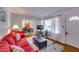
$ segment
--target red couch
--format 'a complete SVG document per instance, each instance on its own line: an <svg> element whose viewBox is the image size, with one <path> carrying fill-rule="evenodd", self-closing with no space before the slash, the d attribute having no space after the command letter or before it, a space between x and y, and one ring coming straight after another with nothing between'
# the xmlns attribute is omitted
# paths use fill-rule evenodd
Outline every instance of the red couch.
<svg viewBox="0 0 79 59"><path fill-rule="evenodd" d="M24 39L20 39L17 43L17 47L18 46L22 48L27 52L38 52L38 50L33 50L33 49L28 42L29 41L27 41L23 38Z"/></svg>
<svg viewBox="0 0 79 59"><path fill-rule="evenodd" d="M2 41L6 41L10 44L9 45L13 45L21 47L23 49L25 50L23 51L30 52L38 52L38 50L35 50L33 49L25 38L22 38L19 40L17 42L15 37L11 37L11 34L9 34L5 36L4 37L2 40ZM20 32L19 32L20 34L22 33ZM5 45L7 46L9 44ZM7 53L9 51L8 49ZM22 34L23 36L23 33Z"/></svg>
<svg viewBox="0 0 79 59"><path fill-rule="evenodd" d="M7 41L0 41L0 52L10 52L11 50L9 45Z"/></svg>

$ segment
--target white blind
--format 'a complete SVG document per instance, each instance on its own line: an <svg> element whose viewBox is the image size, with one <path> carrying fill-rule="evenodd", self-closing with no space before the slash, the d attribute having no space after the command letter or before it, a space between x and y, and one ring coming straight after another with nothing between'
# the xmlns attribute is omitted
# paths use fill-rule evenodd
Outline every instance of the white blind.
<svg viewBox="0 0 79 59"><path fill-rule="evenodd" d="M54 17L50 19L42 20L41 19L41 24L44 25L44 29L54 33L60 33L61 31L61 30L60 17L58 16L56 17Z"/></svg>
<svg viewBox="0 0 79 59"><path fill-rule="evenodd" d="M44 25L44 30L47 30L51 32L54 32L54 27L53 23L54 25L54 21L51 17L51 19L41 20L41 24Z"/></svg>
<svg viewBox="0 0 79 59"><path fill-rule="evenodd" d="M60 33L61 31L61 26L59 17L55 17L55 33Z"/></svg>

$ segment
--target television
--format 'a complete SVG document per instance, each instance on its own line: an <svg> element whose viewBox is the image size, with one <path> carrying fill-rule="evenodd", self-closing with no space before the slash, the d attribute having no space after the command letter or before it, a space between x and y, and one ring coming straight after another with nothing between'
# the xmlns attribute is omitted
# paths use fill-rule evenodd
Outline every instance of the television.
<svg viewBox="0 0 79 59"><path fill-rule="evenodd" d="M44 29L44 26L42 25L37 25L37 29Z"/></svg>

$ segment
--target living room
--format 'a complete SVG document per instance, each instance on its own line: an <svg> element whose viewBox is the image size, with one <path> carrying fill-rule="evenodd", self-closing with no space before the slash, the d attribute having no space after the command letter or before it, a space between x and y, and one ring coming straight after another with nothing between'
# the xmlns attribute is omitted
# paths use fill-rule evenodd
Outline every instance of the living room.
<svg viewBox="0 0 79 59"><path fill-rule="evenodd" d="M0 40L1 38L0 45L0 52L78 52L79 50L78 36L78 31L77 27L78 25L78 21L79 17L78 16L78 12L79 8L77 7L0 7L1 11L0 9L1 14L0 23ZM74 33L74 34L76 37L73 37L72 35L69 38L69 32L70 34ZM73 19L77 20L77 22L75 23L69 21L73 21ZM76 39L76 41L74 41L74 38L77 38ZM15 37L17 39L12 39ZM73 38L72 40L69 39ZM73 26L70 25L74 24L73 25ZM71 27L75 26L74 27L74 28ZM76 30L77 32L75 32Z"/></svg>

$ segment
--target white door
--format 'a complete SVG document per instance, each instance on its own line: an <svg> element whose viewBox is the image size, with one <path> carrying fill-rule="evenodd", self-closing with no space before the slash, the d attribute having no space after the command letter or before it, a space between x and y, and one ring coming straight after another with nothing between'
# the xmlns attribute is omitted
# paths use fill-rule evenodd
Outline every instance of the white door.
<svg viewBox="0 0 79 59"><path fill-rule="evenodd" d="M66 34L65 32L66 36L66 44L72 45L73 46L79 48L79 15L75 16L67 16L66 19Z"/></svg>

